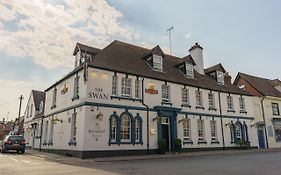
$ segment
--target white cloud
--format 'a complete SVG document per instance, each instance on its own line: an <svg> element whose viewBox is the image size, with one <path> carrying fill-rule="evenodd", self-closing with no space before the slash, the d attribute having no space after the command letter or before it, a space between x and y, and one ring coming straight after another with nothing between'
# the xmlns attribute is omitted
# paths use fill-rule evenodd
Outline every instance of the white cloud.
<svg viewBox="0 0 281 175"><path fill-rule="evenodd" d="M111 6L104 0L66 0L56 4L41 0L11 0L0 2L0 35L1 39L0 46L0 50L10 55L20 57L31 57L35 63L50 69L62 66L72 67L73 63L72 54L73 49L76 42L80 42L100 47L104 47L112 38L121 36L129 40L138 38L139 36L134 34L133 29L120 24L119 20L124 15L119 11ZM11 22L15 24L16 28L12 30L5 26L5 22Z"/></svg>

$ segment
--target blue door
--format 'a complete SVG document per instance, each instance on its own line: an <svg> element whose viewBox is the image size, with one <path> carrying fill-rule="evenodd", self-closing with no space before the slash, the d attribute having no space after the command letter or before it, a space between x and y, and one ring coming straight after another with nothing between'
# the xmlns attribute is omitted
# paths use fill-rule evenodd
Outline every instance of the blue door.
<svg viewBox="0 0 281 175"><path fill-rule="evenodd" d="M264 133L263 128L258 128L258 134L259 146L261 149L265 149L266 148L265 145Z"/></svg>

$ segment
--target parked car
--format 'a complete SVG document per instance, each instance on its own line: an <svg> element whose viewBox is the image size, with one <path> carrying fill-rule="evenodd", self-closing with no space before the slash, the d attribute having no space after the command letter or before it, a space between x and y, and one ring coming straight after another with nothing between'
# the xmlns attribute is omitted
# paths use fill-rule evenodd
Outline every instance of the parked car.
<svg viewBox="0 0 281 175"><path fill-rule="evenodd" d="M6 136L0 144L0 150L2 153L10 150L14 150L18 152L18 153L22 153L22 155L25 151L26 144L25 141L24 137L20 135L10 135Z"/></svg>

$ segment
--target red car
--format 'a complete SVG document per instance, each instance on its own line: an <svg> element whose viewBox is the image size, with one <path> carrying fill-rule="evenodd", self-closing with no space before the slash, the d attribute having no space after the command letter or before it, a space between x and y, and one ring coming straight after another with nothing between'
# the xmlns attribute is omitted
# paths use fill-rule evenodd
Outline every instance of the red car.
<svg viewBox="0 0 281 175"><path fill-rule="evenodd" d="M4 138L4 139L0 144L0 150L2 153L10 150L14 150L18 152L18 153L22 153L22 155L25 151L26 144L25 142L25 138L24 140L23 136L19 135L9 135Z"/></svg>

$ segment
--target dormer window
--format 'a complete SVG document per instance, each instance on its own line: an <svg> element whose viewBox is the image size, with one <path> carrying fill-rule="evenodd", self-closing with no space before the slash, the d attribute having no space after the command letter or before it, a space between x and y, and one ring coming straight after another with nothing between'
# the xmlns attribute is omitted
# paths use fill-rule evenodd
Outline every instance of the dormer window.
<svg viewBox="0 0 281 175"><path fill-rule="evenodd" d="M158 55L153 55L152 58L153 56L152 60L153 58L153 66L154 70L161 71L163 71L163 57Z"/></svg>
<svg viewBox="0 0 281 175"><path fill-rule="evenodd" d="M194 69L192 64L187 63L185 64L186 68L186 75L188 78L192 78L193 80L194 76Z"/></svg>
<svg viewBox="0 0 281 175"><path fill-rule="evenodd" d="M217 71L217 80L218 84L223 85L224 85L224 73L220 71Z"/></svg>

